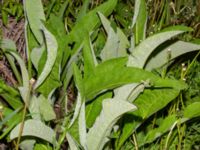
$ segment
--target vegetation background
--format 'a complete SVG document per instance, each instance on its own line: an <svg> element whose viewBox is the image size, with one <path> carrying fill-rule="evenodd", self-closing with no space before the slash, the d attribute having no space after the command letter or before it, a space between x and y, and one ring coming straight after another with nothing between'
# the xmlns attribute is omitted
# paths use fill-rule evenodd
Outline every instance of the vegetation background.
<svg viewBox="0 0 200 150"><path fill-rule="evenodd" d="M86 149L90 150L109 149L120 149L124 150L135 149L156 149L200 150L200 144L200 61L199 57L200 43L200 0L94 0L1 0L0 5L0 99L0 149L32 149L36 150L55 149Z"/></svg>

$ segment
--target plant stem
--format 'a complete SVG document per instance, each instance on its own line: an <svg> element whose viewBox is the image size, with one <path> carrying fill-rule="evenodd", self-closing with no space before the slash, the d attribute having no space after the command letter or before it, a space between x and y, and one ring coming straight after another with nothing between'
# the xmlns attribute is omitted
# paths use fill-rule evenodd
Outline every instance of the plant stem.
<svg viewBox="0 0 200 150"><path fill-rule="evenodd" d="M135 147L135 150L139 150L137 141L135 133L133 133L133 139Z"/></svg>
<svg viewBox="0 0 200 150"><path fill-rule="evenodd" d="M25 104L23 111L22 122L21 123L19 132L16 146L16 150L19 150L19 146L22 134L24 126L25 118L26 114L27 104Z"/></svg>
<svg viewBox="0 0 200 150"><path fill-rule="evenodd" d="M171 128L171 129L168 135L167 136L166 142L164 148L164 150L168 150L168 143L172 133L173 129L176 127L177 121L176 121Z"/></svg>
<svg viewBox="0 0 200 150"><path fill-rule="evenodd" d="M64 130L58 141L58 145L57 143L55 150L60 150L60 148L66 136L66 134L68 130L68 126L67 126L69 122L69 118L67 116L67 119L66 117L63 125L64 126Z"/></svg>

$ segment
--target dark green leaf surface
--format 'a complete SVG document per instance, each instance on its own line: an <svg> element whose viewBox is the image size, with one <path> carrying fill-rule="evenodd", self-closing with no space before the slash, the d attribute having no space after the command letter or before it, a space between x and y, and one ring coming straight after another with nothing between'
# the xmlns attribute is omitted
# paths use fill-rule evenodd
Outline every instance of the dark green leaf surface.
<svg viewBox="0 0 200 150"><path fill-rule="evenodd" d="M173 87L178 89L182 89L186 87L186 86L183 82L174 80L166 79L162 79L158 77L152 73L138 68L130 67L125 67L126 61L127 63L127 58L118 58L116 59L112 59L104 62L98 65L95 69L94 74L92 74L85 79L84 78L85 88L86 101L90 100L96 96L98 94L104 90L115 88L122 85L135 82L137 83L148 80L156 87L156 86L161 87Z"/></svg>

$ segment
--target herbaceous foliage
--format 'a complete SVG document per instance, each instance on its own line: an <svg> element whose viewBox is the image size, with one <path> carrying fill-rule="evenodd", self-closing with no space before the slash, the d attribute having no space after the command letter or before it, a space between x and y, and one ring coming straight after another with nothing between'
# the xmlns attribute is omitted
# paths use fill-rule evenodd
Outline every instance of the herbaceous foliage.
<svg viewBox="0 0 200 150"><path fill-rule="evenodd" d="M66 138L71 150L79 149L90 150L113 149L126 149L127 147L144 148L148 145L152 148L152 143L162 138L164 144L160 146L164 149L168 149L175 133L173 131L178 129L190 120L200 115L199 107L200 103L199 101L187 104L182 111L180 117L174 113L170 113L166 116L153 117L161 110L178 97L182 91L188 88L187 84L182 80L167 78L166 73L166 67L171 63L179 56L189 52L195 51L200 49L199 43L186 42L180 40L174 41L173 38L183 33L192 31L191 28L183 26L174 26L165 28L150 36L146 36L147 22L147 17L146 2L143 0L135 0L134 14L130 28L132 32L131 37L127 37L122 29L107 18L114 10L117 4L117 0L109 0L103 3L91 10L88 9L89 1L84 1L74 24L70 29L67 23L62 21L66 10L71 6L67 1L62 5L57 13L53 13L52 9L54 1L48 8L49 13L45 14L41 0L27 0L23 2L25 15L25 34L27 62L24 61L17 52L15 45L11 40L6 39L1 40L1 49L10 64L12 70L18 81L18 86L14 87L8 86L2 79L0 82L1 96L8 105L1 104L3 117L0 127L3 132L0 137L2 140L5 136L9 137L9 141L16 141L16 148L27 149L60 149ZM69 110L66 106L68 101L67 94L67 88L71 82L75 84L77 90L75 106ZM60 103L64 116L58 121L53 107L55 103ZM160 76L152 72L155 69L163 66L162 75ZM17 62L20 70L16 68L15 62ZM96 47L103 47L97 52ZM103 41L102 34L106 36ZM150 121L154 123L146 123Z"/></svg>

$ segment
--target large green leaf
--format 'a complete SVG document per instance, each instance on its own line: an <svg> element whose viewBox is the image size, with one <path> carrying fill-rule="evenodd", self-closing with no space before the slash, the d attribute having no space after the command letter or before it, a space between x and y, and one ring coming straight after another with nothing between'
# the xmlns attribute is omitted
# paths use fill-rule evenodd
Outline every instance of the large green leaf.
<svg viewBox="0 0 200 150"><path fill-rule="evenodd" d="M108 142L108 138L106 137L110 134L112 127L116 122L123 114L136 109L136 107L128 102L124 101L116 100L115 98L113 99L105 99L103 102L103 107L101 113L95 122L92 128L91 127L87 135L87 144L88 150L102 150L106 142Z"/></svg>
<svg viewBox="0 0 200 150"><path fill-rule="evenodd" d="M158 51L158 52L151 56L150 57L145 67L145 69L150 70L157 68L165 64L171 60L172 60L179 56L193 51L200 50L200 45L188 42L180 41L178 41L172 44L171 44L165 48Z"/></svg>
<svg viewBox="0 0 200 150"><path fill-rule="evenodd" d="M41 30L42 22L40 21L45 21L45 16L41 0L26 0L24 5L25 5L25 10L28 21L31 29L34 35L39 43L42 44L44 40L43 41L43 36Z"/></svg>
<svg viewBox="0 0 200 150"><path fill-rule="evenodd" d="M122 85L135 82L135 83L139 83L143 81L149 80L150 84L153 84L153 86L164 87L173 87L179 89L185 88L185 84L183 82L174 80L166 79L162 79L158 77L152 73L138 68L130 67L126 67L125 65L127 61L127 58L118 58L116 59L112 59L104 62L98 65L95 69L94 73L84 79L86 101L90 100L103 91L121 86Z"/></svg>
<svg viewBox="0 0 200 150"><path fill-rule="evenodd" d="M143 41L133 50L132 55L129 56L128 66L133 66L141 68L143 68L147 60L156 47L157 47L164 42L177 35L183 33L187 31L191 31L192 29L187 27L181 26L177 26L173 27L169 27L165 29L161 32L149 37Z"/></svg>
<svg viewBox="0 0 200 150"><path fill-rule="evenodd" d="M53 143L55 139L55 132L49 127L45 125L45 124L38 120L30 120L32 119L25 121L24 127L23 129L22 136L31 136L39 138L47 141L53 144ZM21 124L19 124L11 131L10 135L10 139L12 140L18 137L19 132Z"/></svg>
<svg viewBox="0 0 200 150"><path fill-rule="evenodd" d="M38 78L37 81L34 86L34 89L37 89L44 81L50 73L52 69L56 59L58 46L57 42L54 36L43 26L42 29L44 33L46 41L47 51L47 59L44 67L42 72Z"/></svg>

